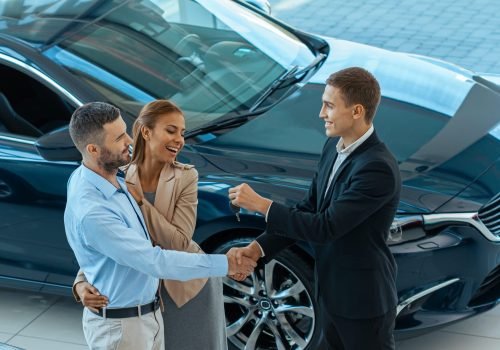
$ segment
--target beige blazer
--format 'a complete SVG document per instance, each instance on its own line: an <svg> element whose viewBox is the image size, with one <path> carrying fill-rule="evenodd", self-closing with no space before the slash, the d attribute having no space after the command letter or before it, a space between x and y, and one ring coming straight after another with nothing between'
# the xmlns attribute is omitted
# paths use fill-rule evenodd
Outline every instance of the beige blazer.
<svg viewBox="0 0 500 350"><path fill-rule="evenodd" d="M155 203L148 202L144 197L136 164L130 164L127 170L125 180L129 191L143 200L139 205L145 220L149 232L154 245L158 245L164 249L170 249L195 253L203 253L200 247L192 239L196 222L198 174L194 166L176 162L167 165L162 169L156 191ZM179 308L197 295L206 283L208 279L204 278L184 282L169 280L162 281L169 295ZM86 280L81 269L73 284ZM78 299L73 287L73 294Z"/></svg>

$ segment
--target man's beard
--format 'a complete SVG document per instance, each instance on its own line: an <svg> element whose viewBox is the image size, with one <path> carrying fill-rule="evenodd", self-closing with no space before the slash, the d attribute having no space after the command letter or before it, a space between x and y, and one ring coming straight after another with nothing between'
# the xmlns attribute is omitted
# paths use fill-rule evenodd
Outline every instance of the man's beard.
<svg viewBox="0 0 500 350"><path fill-rule="evenodd" d="M102 151L101 155L97 161L99 166L108 173L112 173L117 171L119 167L123 166L129 163L130 160L130 156L127 152L126 160L123 153L119 154L113 154L110 150L105 147L102 147Z"/></svg>

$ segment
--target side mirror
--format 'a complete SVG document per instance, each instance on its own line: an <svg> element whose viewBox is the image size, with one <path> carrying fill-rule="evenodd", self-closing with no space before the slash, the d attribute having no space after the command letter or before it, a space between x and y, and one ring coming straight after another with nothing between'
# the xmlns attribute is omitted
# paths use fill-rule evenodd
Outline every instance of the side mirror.
<svg viewBox="0 0 500 350"><path fill-rule="evenodd" d="M247 3L251 5L269 15L271 15L271 6L269 1L267 0L243 0Z"/></svg>
<svg viewBox="0 0 500 350"><path fill-rule="evenodd" d="M46 160L51 161L81 161L82 157L71 139L68 126L64 126L40 137L36 140L35 145L39 154Z"/></svg>

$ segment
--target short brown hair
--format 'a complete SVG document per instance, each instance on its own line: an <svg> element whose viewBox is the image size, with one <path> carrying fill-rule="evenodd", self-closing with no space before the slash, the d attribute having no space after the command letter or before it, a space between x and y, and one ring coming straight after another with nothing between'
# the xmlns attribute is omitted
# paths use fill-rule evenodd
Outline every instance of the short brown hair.
<svg viewBox="0 0 500 350"><path fill-rule="evenodd" d="M144 126L150 129L154 129L159 117L166 114L175 113L183 114L180 108L172 102L168 100L156 100L146 104L139 113L139 115L133 125L133 132L134 148L131 163L140 164L144 161L145 153L145 142L140 129Z"/></svg>
<svg viewBox="0 0 500 350"><path fill-rule="evenodd" d="M116 107L107 103L101 102L91 102L81 106L75 110L71 118L69 126L69 130L71 138L78 149L83 155L88 144L93 144L102 145L104 138L104 125L112 122L120 117L120 110Z"/></svg>
<svg viewBox="0 0 500 350"><path fill-rule="evenodd" d="M356 104L362 104L366 112L365 119L368 123L372 122L381 98L380 86L377 80L371 73L364 69L359 67L351 67L336 72L330 75L325 84L335 87L340 90L342 98L347 107Z"/></svg>

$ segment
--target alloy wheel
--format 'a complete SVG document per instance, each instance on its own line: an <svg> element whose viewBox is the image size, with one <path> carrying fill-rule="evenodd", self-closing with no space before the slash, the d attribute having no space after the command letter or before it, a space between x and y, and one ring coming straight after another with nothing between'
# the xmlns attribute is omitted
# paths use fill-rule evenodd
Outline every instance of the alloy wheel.
<svg viewBox="0 0 500 350"><path fill-rule="evenodd" d="M239 282L226 277L224 281L224 297L228 340L239 349L252 350L280 350L289 349L293 350L304 349L309 343L313 335L315 323L314 310L311 296L303 283L292 270L277 260L273 260L264 266L259 265L255 270L246 280Z"/></svg>

